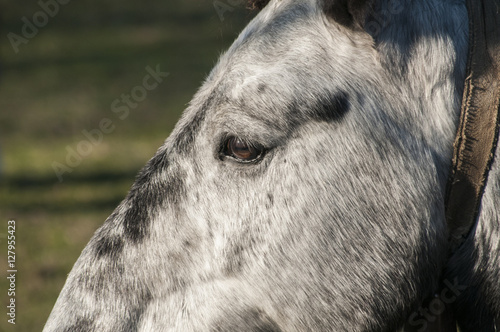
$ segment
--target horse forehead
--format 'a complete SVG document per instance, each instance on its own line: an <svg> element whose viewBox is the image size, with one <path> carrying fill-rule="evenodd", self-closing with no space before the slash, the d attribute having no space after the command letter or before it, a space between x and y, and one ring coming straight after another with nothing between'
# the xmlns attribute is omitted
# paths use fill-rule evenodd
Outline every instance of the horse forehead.
<svg viewBox="0 0 500 332"><path fill-rule="evenodd" d="M219 63L224 67L231 66L245 62L245 67L238 66L238 70L251 69L258 75L258 69L266 66L280 58L284 60L289 52L308 54L317 52L317 48L311 46L313 40L318 39L318 27L321 23L318 19L318 11L315 5L315 1L307 1L296 3L292 1L283 0L271 3L250 22L228 50L220 59ZM221 66L216 66L215 72L219 71ZM301 60L295 57L295 61Z"/></svg>
<svg viewBox="0 0 500 332"><path fill-rule="evenodd" d="M247 68L246 72L241 72L234 78L229 80L229 84L224 85L228 87L226 93L229 100L236 101L255 101L256 93L261 95L264 93L268 93L266 90L266 85L274 83L277 79L273 72L274 70L265 66L255 66L252 68ZM288 80L283 80L280 85L283 89L287 85L292 83Z"/></svg>
<svg viewBox="0 0 500 332"><path fill-rule="evenodd" d="M262 48L262 41L268 38L280 38L275 36L270 37L263 34L258 37L254 36L233 45L232 49L221 59L212 76L214 79L208 83L223 89L227 97L234 100L241 100L247 98L252 98L254 93L270 93L264 87L272 85L280 91L273 91L283 97L296 93L299 86L306 84L308 80L313 79L318 80L318 75L314 75L313 71L321 71L329 67L327 51L323 48L319 47L319 43L308 36L306 30L301 37L297 37L293 40L274 40L264 53L256 49ZM324 63L322 67L319 62Z"/></svg>
<svg viewBox="0 0 500 332"><path fill-rule="evenodd" d="M375 60L369 38L351 35L349 31L337 28L335 23L328 20L323 14L316 1L306 1L300 2L288 0L272 2L249 24L230 48L220 59L207 81L209 85L223 87L228 97L238 99L256 91L260 94L265 84L279 87L281 91L273 91L284 97L289 94L293 95L302 92L305 85L313 88L326 85L334 79L338 81L352 75L351 63L354 57L360 62L371 63ZM363 48L363 53L358 49Z"/></svg>
<svg viewBox="0 0 500 332"><path fill-rule="evenodd" d="M335 56L340 53L352 54L351 50L342 50L353 47L350 37L340 30L331 31L316 0L306 1L280 0L272 2L258 14L221 58L192 102L187 115L181 122L186 129L179 132L191 131L190 137L194 136L192 129L202 130L200 126L191 126L189 122L199 123L209 119L215 123L246 123L257 120L257 124L273 124L265 127L278 127L289 128L304 120L303 113L313 114L315 119L337 120L339 112L344 113L350 106L343 85L353 74L347 69L350 61L345 61L347 57ZM364 62L370 64L371 58Z"/></svg>

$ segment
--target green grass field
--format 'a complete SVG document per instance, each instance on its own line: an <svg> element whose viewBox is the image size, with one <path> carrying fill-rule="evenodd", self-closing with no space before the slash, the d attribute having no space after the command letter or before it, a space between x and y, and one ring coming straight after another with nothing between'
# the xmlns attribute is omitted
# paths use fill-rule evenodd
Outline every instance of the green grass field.
<svg viewBox="0 0 500 332"><path fill-rule="evenodd" d="M0 322L0 331L41 331L69 271L92 234L125 196L137 173L169 134L181 113L223 50L227 48L252 15L242 5L232 6L233 11L226 11L222 22L211 1L179 0L138 2L110 0L100 1L91 0L84 2L73 1L59 6L58 11L27 43L18 45L17 54L6 36L11 32L22 36L23 16L30 20L42 9L37 2L19 1L3 5L0 15L2 38L0 49L0 226L0 297L3 307ZM112 102L143 83L147 67L158 67L170 74L154 89L122 120L112 110ZM16 325L9 324L6 306L9 302L7 272L7 221L16 220ZM86 154L59 180L53 168L53 163L67 164L68 151L78 150L79 144L87 144ZM103 135L99 144L80 143L89 139L82 133L94 131L105 117L115 126L112 132Z"/></svg>

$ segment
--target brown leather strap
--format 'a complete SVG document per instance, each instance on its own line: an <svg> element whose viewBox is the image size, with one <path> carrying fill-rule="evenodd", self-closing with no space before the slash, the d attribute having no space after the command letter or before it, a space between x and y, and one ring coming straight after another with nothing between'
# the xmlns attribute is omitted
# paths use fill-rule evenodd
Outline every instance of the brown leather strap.
<svg viewBox="0 0 500 332"><path fill-rule="evenodd" d="M452 168L448 184L446 202L446 215L448 227L450 234L450 250L452 254L464 241L477 221L480 203L496 149L500 119L500 0L466 0L469 17L469 45L467 69L459 126L454 144L454 152L452 162ZM447 306L443 313L435 320L419 331L434 332L457 332L457 327L455 317L451 306Z"/></svg>
<svg viewBox="0 0 500 332"><path fill-rule="evenodd" d="M500 0L467 0L467 7L469 14L469 48L466 78L461 110L460 121L454 146L451 175L448 185L446 205L446 213L447 221L450 232L450 249L453 253L465 239L476 222L483 192L496 148L499 128L500 82Z"/></svg>

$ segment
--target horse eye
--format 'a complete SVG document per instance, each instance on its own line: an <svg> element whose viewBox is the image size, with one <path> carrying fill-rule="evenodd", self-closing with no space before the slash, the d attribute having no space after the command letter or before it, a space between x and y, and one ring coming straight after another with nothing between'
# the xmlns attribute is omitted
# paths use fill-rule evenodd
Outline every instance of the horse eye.
<svg viewBox="0 0 500 332"><path fill-rule="evenodd" d="M232 157L241 161L252 161L258 158L262 155L263 149L257 146L254 146L239 138L235 137L230 137L227 141L224 148L224 155Z"/></svg>

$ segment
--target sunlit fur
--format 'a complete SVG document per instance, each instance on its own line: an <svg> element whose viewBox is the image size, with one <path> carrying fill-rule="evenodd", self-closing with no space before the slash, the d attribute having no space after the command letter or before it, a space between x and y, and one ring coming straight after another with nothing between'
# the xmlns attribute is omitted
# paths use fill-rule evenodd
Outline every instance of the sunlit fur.
<svg viewBox="0 0 500 332"><path fill-rule="evenodd" d="M447 232L444 216L444 197L465 72L468 26L464 0L380 0L367 4L365 22L349 23L360 16L327 12L328 0L271 0L247 27L220 60L190 104L172 134L140 174L128 196L93 237L72 270L49 319L44 331L287 331L398 331L427 296L433 295L445 270L450 281L456 272L469 288L454 304L461 308L460 320L467 331L490 322L500 312L499 257L500 166L496 162L486 192L477 229L451 263L447 263ZM242 163L221 153L225 141L233 135L264 147L267 151L256 162Z"/></svg>

